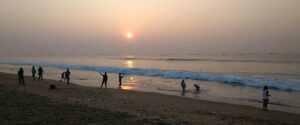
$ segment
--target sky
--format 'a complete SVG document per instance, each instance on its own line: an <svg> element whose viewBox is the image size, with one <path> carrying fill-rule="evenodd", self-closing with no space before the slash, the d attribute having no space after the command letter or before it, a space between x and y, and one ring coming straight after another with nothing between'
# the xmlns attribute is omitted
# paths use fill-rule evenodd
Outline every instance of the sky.
<svg viewBox="0 0 300 125"><path fill-rule="evenodd" d="M111 54L130 54L143 53L147 54L168 53L250 53L300 53L300 0L150 0L38 0L0 0L0 55L58 55ZM132 39L126 37L126 33L132 33Z"/></svg>

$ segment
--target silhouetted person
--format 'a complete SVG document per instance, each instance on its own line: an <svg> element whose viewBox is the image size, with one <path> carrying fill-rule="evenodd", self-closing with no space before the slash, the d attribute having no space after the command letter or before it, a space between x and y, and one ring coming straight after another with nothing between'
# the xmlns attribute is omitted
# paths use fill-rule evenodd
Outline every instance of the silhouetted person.
<svg viewBox="0 0 300 125"><path fill-rule="evenodd" d="M182 95L185 95L185 90L186 92L185 88L186 90L186 85L185 80L182 80L181 84L182 90Z"/></svg>
<svg viewBox="0 0 300 125"><path fill-rule="evenodd" d="M103 85L104 83L106 88L107 88L107 81L108 77L106 71L104 74L100 73L99 73L103 78L101 86L102 89Z"/></svg>
<svg viewBox="0 0 300 125"><path fill-rule="evenodd" d="M43 80L43 74L44 72L42 67L39 67L38 70L39 80Z"/></svg>
<svg viewBox="0 0 300 125"><path fill-rule="evenodd" d="M194 86L196 90L197 93L200 92L200 86L199 86L196 84L194 84Z"/></svg>
<svg viewBox="0 0 300 125"><path fill-rule="evenodd" d="M67 80L67 84L71 83L70 82L70 74L71 74L68 68L67 71L65 73L65 79Z"/></svg>
<svg viewBox="0 0 300 125"><path fill-rule="evenodd" d="M117 87L121 88L122 84L122 79L124 78L124 74L123 73L119 73L119 86Z"/></svg>
<svg viewBox="0 0 300 125"><path fill-rule="evenodd" d="M264 86L262 95L263 101L263 110L265 111L269 110L267 108L267 106L269 102L269 97L272 95L269 95L269 93L268 86Z"/></svg>
<svg viewBox="0 0 300 125"><path fill-rule="evenodd" d="M18 72L19 84L25 86L24 73L23 68L20 68L20 70Z"/></svg>
<svg viewBox="0 0 300 125"><path fill-rule="evenodd" d="M194 96L195 98L199 98L200 92L200 86L196 84L192 85L195 87Z"/></svg>
<svg viewBox="0 0 300 125"><path fill-rule="evenodd" d="M66 80L65 75L66 72L64 71L61 75L61 81L65 81Z"/></svg>
<svg viewBox="0 0 300 125"><path fill-rule="evenodd" d="M31 71L32 73L33 80L37 80L35 79L36 75L36 71L35 66L33 66Z"/></svg>

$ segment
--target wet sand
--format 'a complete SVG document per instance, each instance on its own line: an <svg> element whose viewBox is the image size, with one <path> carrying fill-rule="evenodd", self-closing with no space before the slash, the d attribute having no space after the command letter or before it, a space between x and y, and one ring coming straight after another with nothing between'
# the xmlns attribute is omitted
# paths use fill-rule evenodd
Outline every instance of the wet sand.
<svg viewBox="0 0 300 125"><path fill-rule="evenodd" d="M0 73L0 82L1 94L0 111L6 111L4 113L0 112L0 123L15 123L18 117L27 117L29 114L12 113L20 110L10 112L10 111L24 107L24 105L7 105L10 103L21 103L15 100L28 99L26 105L35 104L43 102L48 102L44 104L52 104L49 106L45 105L45 107L50 107L50 109L43 109L43 105L37 105L31 109L42 109L48 111L44 113L36 113L41 117L37 117L34 119L23 119L23 123L41 123L36 121L44 121L45 117L50 113L51 119L47 121L50 123L61 123L59 119L61 115L66 115L60 112L54 113L57 110L51 110L64 106L70 107L74 106L75 114L80 114L74 116L72 115L61 122L72 124L89 124L93 123L98 124L179 124L210 125L253 125L257 124L262 125L274 125L287 124L295 125L300 123L300 115L285 112L273 111L265 112L258 108L248 106L228 104L224 103L212 102L162 94L112 89L102 89L90 87L86 87L73 84L67 85L63 82L51 80L37 81L33 81L31 77L25 77L26 82L26 86L19 86L17 76L12 74ZM55 90L49 90L49 84L55 84L58 88ZM61 108L57 111L68 112L69 108ZM106 116L110 120L98 118ZM8 112L13 117L6 117ZM23 98L13 96L11 95L19 95ZM76 121L75 119L80 119L83 121ZM84 117L89 116L98 116L96 117ZM103 112L104 116L98 112Z"/></svg>

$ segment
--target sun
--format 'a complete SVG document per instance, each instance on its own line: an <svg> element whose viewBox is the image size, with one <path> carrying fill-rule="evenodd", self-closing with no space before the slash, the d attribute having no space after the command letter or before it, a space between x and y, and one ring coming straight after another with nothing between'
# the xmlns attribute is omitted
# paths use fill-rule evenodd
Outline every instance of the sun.
<svg viewBox="0 0 300 125"><path fill-rule="evenodd" d="M131 32L127 32L126 37L129 39L131 39L133 35L132 34Z"/></svg>

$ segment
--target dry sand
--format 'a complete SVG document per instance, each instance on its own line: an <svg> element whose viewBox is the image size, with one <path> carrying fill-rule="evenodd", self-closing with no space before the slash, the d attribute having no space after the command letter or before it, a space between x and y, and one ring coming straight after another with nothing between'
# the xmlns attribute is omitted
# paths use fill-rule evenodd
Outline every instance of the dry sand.
<svg viewBox="0 0 300 125"><path fill-rule="evenodd" d="M175 96L166 95L155 93L151 93L112 89L103 89L80 86L73 84L67 85L62 82L51 80L37 81L33 81L31 77L26 77L26 86L19 86L17 76L12 74L0 73L0 87L3 89L14 90L23 93L28 93L42 97L48 98L52 101L69 104L78 104L87 105L87 107L92 108L101 109L113 112L123 112L135 117L144 119L161 121L162 122L146 122L148 121L142 122L138 121L138 124L144 123L145 124L183 124L206 125L281 125L279 124L287 125L291 124L295 125L300 124L300 115L290 113L275 111L270 111L266 112L254 107L205 101ZM54 90L49 90L49 84L55 84L58 89ZM122 122L119 124L127 124L126 122ZM2 109L7 108L2 106ZM25 95L24 98L28 98Z"/></svg>

